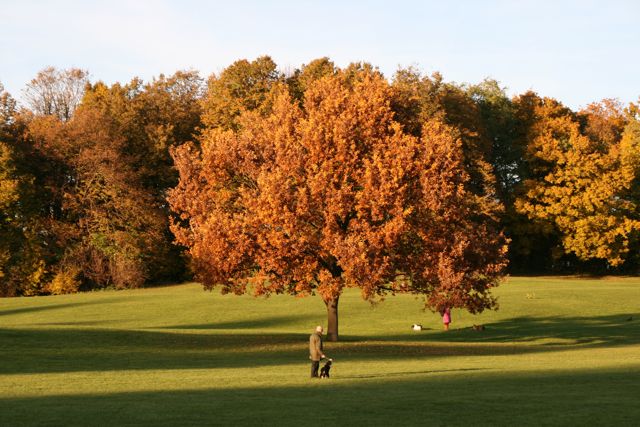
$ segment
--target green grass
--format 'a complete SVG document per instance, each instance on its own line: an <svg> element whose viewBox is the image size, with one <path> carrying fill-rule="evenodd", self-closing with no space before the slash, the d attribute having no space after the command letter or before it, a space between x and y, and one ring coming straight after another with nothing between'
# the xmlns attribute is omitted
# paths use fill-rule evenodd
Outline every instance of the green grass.
<svg viewBox="0 0 640 427"><path fill-rule="evenodd" d="M501 309L475 316L454 310L451 332L442 331L439 316L421 310L421 301L411 296L396 296L374 306L362 301L356 289L347 291L340 301L340 343L326 343L325 352L335 359L331 380L309 380L308 335L316 324L326 323L324 306L318 297L299 299L286 296L258 299L205 292L196 284L142 290L0 300L0 425L81 425L364 425L637 425L640 421L640 279L513 278L496 290ZM409 330L412 323L420 323L428 329L418 332ZM487 330L476 332L468 327L481 322Z"/></svg>

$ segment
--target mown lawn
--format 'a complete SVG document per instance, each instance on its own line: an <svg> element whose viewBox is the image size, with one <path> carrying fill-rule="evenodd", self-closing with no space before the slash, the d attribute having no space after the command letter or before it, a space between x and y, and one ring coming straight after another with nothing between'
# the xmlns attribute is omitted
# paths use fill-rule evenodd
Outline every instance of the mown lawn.
<svg viewBox="0 0 640 427"><path fill-rule="evenodd" d="M421 310L421 301L411 296L397 296L373 306L361 300L357 290L349 290L340 300L341 342L326 344L326 353L335 359L331 380L309 380L307 337L317 323L325 323L325 308L318 297L300 299L284 296L261 299L206 293L196 284L130 291L100 292L67 296L0 299L0 426L172 425L394 425L640 425L640 279L513 278L496 290L501 305L499 311L473 316L454 310L451 332L442 331L439 316ZM418 322L428 329L414 333L409 326ZM472 324L485 324L486 330L479 332L469 329Z"/></svg>

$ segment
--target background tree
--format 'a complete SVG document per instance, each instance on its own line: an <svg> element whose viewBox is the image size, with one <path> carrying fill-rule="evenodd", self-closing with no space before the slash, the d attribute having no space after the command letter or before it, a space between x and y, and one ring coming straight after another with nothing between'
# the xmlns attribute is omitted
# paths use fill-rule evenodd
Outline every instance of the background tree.
<svg viewBox="0 0 640 427"><path fill-rule="evenodd" d="M516 202L517 208L531 219L550 223L559 230L565 250L583 260L596 259L606 260L609 265L618 266L622 264L629 250L629 242L634 239L640 229L636 200L631 197L632 185L636 179L637 169L630 159L637 158L638 142L631 126L625 136L624 145L620 139L625 120L620 112L607 103L591 106L582 113L583 127L580 122L579 117L555 101L546 99L538 103L535 108L537 119L531 131L527 155L532 166L533 176L525 182L525 192Z"/></svg>
<svg viewBox="0 0 640 427"><path fill-rule="evenodd" d="M108 117L94 109L80 108L69 122L63 122L51 117L37 117L29 125L29 134L38 150L47 160L39 174L43 188L50 188L49 211L51 228L62 250L54 265L50 265L50 273L55 283L65 282L88 288L114 286L119 288L139 286L148 279L153 259L161 245L163 218L160 211L154 207L151 195L141 187L138 175L122 149L124 142L116 133L117 128Z"/></svg>
<svg viewBox="0 0 640 427"><path fill-rule="evenodd" d="M186 268L182 248L175 246L169 228L166 190L178 182L168 148L191 139L200 123L201 110L202 80L195 72L179 72L169 77L162 76L145 85L137 78L127 85L87 84L82 102L78 105L65 95L71 81L78 83L85 74L47 70L40 73L29 88L41 90L33 107L45 106L34 114L29 111L16 112L15 100L2 94L1 159L0 172L5 196L3 204L5 219L0 231L5 247L0 251L6 294L62 293L97 287L134 287L146 282L183 280Z"/></svg>
<svg viewBox="0 0 640 427"><path fill-rule="evenodd" d="M184 249L173 244L173 236L169 229L169 212L166 200L167 190L177 184L177 176L169 151L170 147L177 146L193 139L201 123L201 100L203 92L202 81L198 73L191 71L179 71L168 77L162 75L146 84L136 78L124 86L117 84L108 87L102 83L97 83L88 88L80 109L95 109L110 120L113 128L112 133L122 141L119 151L125 156L130 168L136 171L137 181L148 196L147 200L150 204L149 209L156 209L163 218L163 223L160 227L163 237L162 241L157 243L154 257L148 259L149 281L185 280L186 262L182 254Z"/></svg>
<svg viewBox="0 0 640 427"><path fill-rule="evenodd" d="M2 295L30 295L107 286L125 287L188 278L186 248L173 244L169 223L168 189L178 186L171 196L177 212L174 227L209 287L217 276L228 291L243 292L243 278L250 277L257 292L319 293L335 313L330 325L337 338L337 303L343 286L359 286L367 299L397 290L424 293L431 309L448 303L477 310L494 305L486 290L498 273L479 283L477 301L469 300L471 278L494 253L493 272L503 265L501 227L510 240L510 272L526 273L592 271L638 272L640 186L638 164L638 105L623 108L616 100L603 100L575 113L553 99L528 92L510 99L496 81L487 80L471 86L447 82L437 73L427 77L414 68L399 69L390 85L372 64L355 63L340 71L327 57L310 61L285 78L268 56L251 61L239 60L208 80L206 90L198 73L184 70L146 83L137 78L126 84L89 84L86 70L45 68L29 83L24 95L31 110L18 108L15 100L0 87L0 289ZM423 276L399 261L402 257L429 270L437 261L417 256L437 252L456 265L442 269L457 277L459 265L466 271L447 292L442 286L448 279L425 272ZM458 253L429 239L417 229L462 236L487 247L485 255L473 259L463 243ZM368 175L381 189L390 178L424 183L426 172L415 165L418 161L440 165L442 172L428 176L431 193L416 184L396 184L397 199L392 200L365 179ZM424 206L403 199L408 192L432 205ZM368 260L366 266L354 267L343 248L355 259ZM363 240L370 249L365 255L353 249ZM423 223L420 215L427 211L439 220ZM375 203L361 196L365 190L381 201ZM388 250L376 241L384 230ZM463 231L445 222L455 217ZM242 236L239 248L233 247L236 233ZM372 282L358 282L356 270ZM399 276L386 275L391 265ZM219 230L208 230L215 224L227 225ZM451 202L459 208L437 208ZM398 157L393 164L386 151Z"/></svg>
<svg viewBox="0 0 640 427"><path fill-rule="evenodd" d="M33 188L33 178L20 168L22 159L10 144L0 141L0 296L32 295L39 293L45 284L46 263L44 249L41 244L38 234L39 228L32 207L34 193Z"/></svg>
<svg viewBox="0 0 640 427"><path fill-rule="evenodd" d="M333 62L327 57L323 57L311 61L300 68L295 70L292 76L287 78L287 82L291 94L293 98L299 101L303 101L304 94L312 83L326 76L331 76L336 74L337 68Z"/></svg>
<svg viewBox="0 0 640 427"><path fill-rule="evenodd" d="M50 115L55 116L63 121L68 121L72 116L75 110L80 103L82 99L85 87L88 82L88 72L84 70L73 68L65 70L58 70L53 67L48 67L38 73L36 77L29 82L24 92L24 97L34 113L42 115Z"/></svg>
<svg viewBox="0 0 640 427"><path fill-rule="evenodd" d="M0 83L0 296L31 295L39 293L46 283L46 269L49 253L54 243L47 231L46 223L40 218L42 194L37 191L32 173L33 165L33 158L29 147L22 138L25 125L24 120L17 112L15 100L5 91Z"/></svg>
<svg viewBox="0 0 640 427"><path fill-rule="evenodd" d="M525 145L518 128L519 124L514 105L498 82L489 78L480 83L466 87L466 93L475 104L479 115L477 119L481 124L476 126L481 127L483 136L487 141L488 161L492 166L496 182L496 194L506 209L513 204L515 191L526 175L526 169L524 163L524 155Z"/></svg>
<svg viewBox="0 0 640 427"><path fill-rule="evenodd" d="M275 84L283 81L284 77L277 69L275 62L268 56L262 56L253 61L241 60L235 62L224 70L218 75L213 75L208 79L206 96L203 101L203 110L202 121L209 128L237 129L237 118L245 111L251 111L267 107L268 96Z"/></svg>
<svg viewBox="0 0 640 427"><path fill-rule="evenodd" d="M404 133L393 119L390 87L381 75L368 67L357 66L313 82L305 93L303 110L280 88L269 115L248 111L239 116L237 130L213 129L205 133L200 148L190 143L174 150L173 155L180 174L180 184L170 193L169 202L181 219L172 226L178 242L188 247L198 276L209 289L219 284L225 292L244 293L250 285L255 294L286 293L298 295L319 294L328 308L328 338L338 340L338 303L342 290L349 286L360 287L363 297L371 300L388 292L414 292L427 295L426 306L433 308L447 305L477 312L496 304L487 289L496 284L504 267L505 241L495 229L495 221L465 189L469 177L464 167L462 146L455 130L434 118L423 125L421 139Z"/></svg>
<svg viewBox="0 0 640 427"><path fill-rule="evenodd" d="M414 68L399 69L394 78L392 84L394 92L392 105L398 120L411 135L419 136L422 132L422 125L432 119L438 119L451 126L456 131L462 143L463 159L469 178L465 184L471 195L484 199L480 206L486 207L486 212L498 212L502 207L497 201L496 180L492 163L493 151L493 143L487 132L480 107L473 96L464 87L451 83L444 82L439 72L427 77Z"/></svg>
<svg viewBox="0 0 640 427"><path fill-rule="evenodd" d="M630 117L625 112L621 103L613 99L605 99L599 102L591 104L577 114L577 119L581 126L581 132L596 144L600 144L605 148L613 146L619 142Z"/></svg>
<svg viewBox="0 0 640 427"><path fill-rule="evenodd" d="M100 82L90 86L82 102L83 108L96 108L111 119L124 140L123 148L135 163L135 167L140 170L145 186L157 193L158 200L164 202L166 189L175 185L177 176L172 166L172 160L169 154L169 147L192 140L197 129L201 124L200 117L202 112L200 103L203 93L202 80L196 71L179 71L168 77L161 75L145 85L140 79L134 78L129 84L122 86L117 83L109 87Z"/></svg>

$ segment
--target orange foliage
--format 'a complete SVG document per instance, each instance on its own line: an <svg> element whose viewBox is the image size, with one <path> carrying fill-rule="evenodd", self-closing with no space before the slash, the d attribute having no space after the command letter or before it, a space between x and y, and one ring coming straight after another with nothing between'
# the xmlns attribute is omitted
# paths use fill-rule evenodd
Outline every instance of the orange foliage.
<svg viewBox="0 0 640 427"><path fill-rule="evenodd" d="M286 293L297 295L320 294L329 307L329 336L337 340L337 319L330 316L344 287L360 287L364 298L373 299L388 292L414 292L424 294L431 309L447 304L477 312L496 304L487 290L498 282L505 265L506 242L486 207L466 189L469 178L464 166L462 146L453 129L435 118L424 123L421 139L404 133L394 118L390 105L391 87L378 73L366 68L325 76L312 83L304 95L304 110L293 101L285 89L277 86L270 115L245 111L238 119L238 131L211 128L204 133L200 147L189 143L172 151L181 181L168 197L172 208L179 216L172 226L177 242L189 248L198 277L209 289L220 284L225 292L244 293L249 285L255 294Z"/></svg>

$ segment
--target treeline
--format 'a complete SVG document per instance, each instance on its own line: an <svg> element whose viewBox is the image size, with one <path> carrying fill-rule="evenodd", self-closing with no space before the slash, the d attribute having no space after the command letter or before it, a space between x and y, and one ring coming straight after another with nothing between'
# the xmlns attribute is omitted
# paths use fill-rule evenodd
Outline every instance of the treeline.
<svg viewBox="0 0 640 427"><path fill-rule="evenodd" d="M106 287L124 288L186 279L192 274L190 259L182 247L175 245L169 223L187 225L184 219L171 214L167 200L168 192L179 184L172 153L190 141L197 145L214 131L238 131L243 125L241 118L249 111L264 117L271 113L278 95L286 91L291 102L303 106L308 88L325 77L337 75L381 74L369 64L353 64L340 71L327 57L315 60L285 76L268 56L251 61L239 60L205 82L196 72L180 72L145 83L137 78L126 84L91 83L86 71L45 69L28 84L23 94L28 107L19 107L14 99L0 87L0 296L71 292ZM490 212L510 240L508 269L513 273L637 273L639 268L640 128L638 104L624 106L613 100L600 101L576 113L556 100L528 92L512 98L492 79L471 86L446 82L438 73L428 76L410 68L399 70L389 82L391 111L405 134L424 138L423 124L436 118L450 127L461 143L468 193L483 199Z"/></svg>

